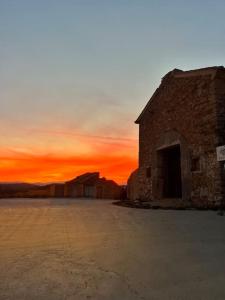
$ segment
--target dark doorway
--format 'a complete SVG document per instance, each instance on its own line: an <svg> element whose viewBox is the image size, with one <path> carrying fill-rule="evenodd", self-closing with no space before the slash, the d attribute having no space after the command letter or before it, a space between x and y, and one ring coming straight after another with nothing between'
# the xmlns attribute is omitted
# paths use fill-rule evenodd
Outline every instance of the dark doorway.
<svg viewBox="0 0 225 300"><path fill-rule="evenodd" d="M182 197L182 193L181 172L181 168L180 149L180 145L176 145L165 149L161 151L162 157L162 166L163 188L163 197L166 198L180 198Z"/></svg>

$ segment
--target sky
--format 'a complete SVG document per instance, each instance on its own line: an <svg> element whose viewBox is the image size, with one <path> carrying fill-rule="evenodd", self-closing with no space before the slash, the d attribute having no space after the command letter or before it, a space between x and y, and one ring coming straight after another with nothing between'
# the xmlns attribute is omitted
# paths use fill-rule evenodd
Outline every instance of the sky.
<svg viewBox="0 0 225 300"><path fill-rule="evenodd" d="M53 182L69 180L84 172L100 171L101 175L114 180L119 183L126 183L128 176L138 166L138 126L134 122L165 74L175 68L185 70L225 64L225 0L219 0L169 0L53 0L0 0L0 181Z"/></svg>

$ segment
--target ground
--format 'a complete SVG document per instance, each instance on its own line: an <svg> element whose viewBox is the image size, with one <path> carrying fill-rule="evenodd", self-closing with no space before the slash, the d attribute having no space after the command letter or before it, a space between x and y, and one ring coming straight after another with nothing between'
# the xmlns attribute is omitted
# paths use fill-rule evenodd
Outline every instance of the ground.
<svg viewBox="0 0 225 300"><path fill-rule="evenodd" d="M76 300L91 299L98 300L171 299L212 300L225 299L225 217L218 216L214 211L194 211L150 210L126 208L112 205L111 201L97 200L50 199L30 200L9 199L11 200L0 200L0 299L19 299Z"/></svg>

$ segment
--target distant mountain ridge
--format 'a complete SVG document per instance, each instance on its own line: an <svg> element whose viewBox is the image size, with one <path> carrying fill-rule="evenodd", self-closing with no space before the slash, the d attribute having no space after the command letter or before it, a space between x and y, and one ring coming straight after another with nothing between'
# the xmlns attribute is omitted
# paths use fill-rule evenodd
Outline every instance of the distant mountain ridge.
<svg viewBox="0 0 225 300"><path fill-rule="evenodd" d="M45 196L50 194L51 186L56 184L57 185L59 183L50 183L52 182L44 183L36 183L16 182L0 182L0 198L24 197L28 197Z"/></svg>
<svg viewBox="0 0 225 300"><path fill-rule="evenodd" d="M9 183L4 183L0 182L0 192L3 191L9 191L7 190L13 191L11 190L16 191L23 191L29 189L36 188L39 186L35 184L25 183L11 183L7 182Z"/></svg>

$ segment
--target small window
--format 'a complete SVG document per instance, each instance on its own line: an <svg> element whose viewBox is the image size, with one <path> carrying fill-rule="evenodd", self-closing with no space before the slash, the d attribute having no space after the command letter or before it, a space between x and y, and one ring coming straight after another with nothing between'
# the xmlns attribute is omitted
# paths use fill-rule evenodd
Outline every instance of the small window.
<svg viewBox="0 0 225 300"><path fill-rule="evenodd" d="M151 167L147 167L146 170L146 177L149 178L151 177Z"/></svg>
<svg viewBox="0 0 225 300"><path fill-rule="evenodd" d="M196 157L192 159L191 167L191 171L194 172L200 171L200 158L198 157Z"/></svg>

